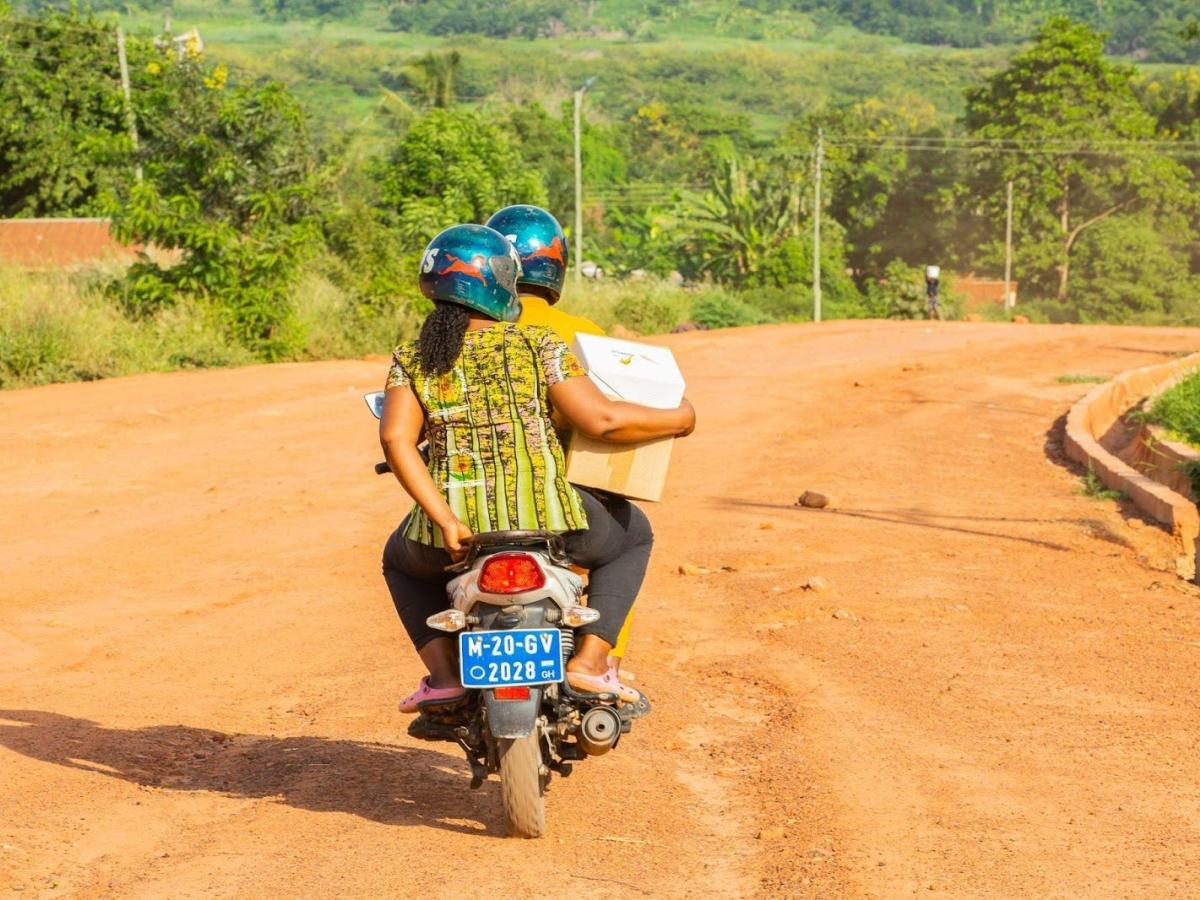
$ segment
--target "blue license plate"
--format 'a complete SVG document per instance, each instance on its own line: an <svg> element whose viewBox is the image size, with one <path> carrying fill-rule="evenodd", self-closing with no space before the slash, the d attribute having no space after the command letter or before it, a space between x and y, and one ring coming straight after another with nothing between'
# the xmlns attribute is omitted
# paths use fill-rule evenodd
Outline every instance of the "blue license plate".
<svg viewBox="0 0 1200 900"><path fill-rule="evenodd" d="M485 688L554 683L563 679L561 636L557 628L464 632L459 634L460 672L463 685L468 688Z"/></svg>

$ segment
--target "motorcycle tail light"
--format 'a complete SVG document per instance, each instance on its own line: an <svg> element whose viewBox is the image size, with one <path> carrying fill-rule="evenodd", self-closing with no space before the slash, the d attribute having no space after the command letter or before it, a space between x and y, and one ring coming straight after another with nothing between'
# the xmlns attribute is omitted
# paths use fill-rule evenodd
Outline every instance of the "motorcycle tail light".
<svg viewBox="0 0 1200 900"><path fill-rule="evenodd" d="M497 594L515 594L538 589L545 585L545 576L536 558L526 553L513 552L497 554L488 558L481 570L477 586L483 592Z"/></svg>
<svg viewBox="0 0 1200 900"><path fill-rule="evenodd" d="M497 700L514 701L528 700L530 697L530 689L526 686L512 686L508 687L498 687L494 689L494 695Z"/></svg>
<svg viewBox="0 0 1200 900"><path fill-rule="evenodd" d="M562 614L562 622L567 625L573 627L578 627L595 622L600 618L600 614L598 610L593 609L583 606L576 606L565 609Z"/></svg>
<svg viewBox="0 0 1200 900"><path fill-rule="evenodd" d="M428 617L426 621L429 627L447 632L457 632L466 626L466 615L459 609L449 609Z"/></svg>

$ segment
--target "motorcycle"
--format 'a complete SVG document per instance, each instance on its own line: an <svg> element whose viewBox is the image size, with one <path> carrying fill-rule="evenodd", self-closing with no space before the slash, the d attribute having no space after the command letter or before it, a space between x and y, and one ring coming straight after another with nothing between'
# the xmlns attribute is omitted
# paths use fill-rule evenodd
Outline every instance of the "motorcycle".
<svg viewBox="0 0 1200 900"><path fill-rule="evenodd" d="M528 838L542 837L546 830L544 797L554 773L567 778L576 762L611 751L651 705L640 692L638 703L618 705L616 694L579 693L567 683L565 664L574 653L576 629L598 620L599 612L586 606L584 580L572 570L560 535L541 531L504 531L473 535L464 559L447 568L454 576L447 586L448 608L428 618L428 626L458 636L459 673L467 696L450 703L425 703L407 731L414 739L455 742L465 753L472 775L470 787L477 790L493 774L499 775L502 814L511 835ZM377 419L382 415L383 392L373 392L363 397ZM377 475L390 472L387 462L375 465Z"/></svg>

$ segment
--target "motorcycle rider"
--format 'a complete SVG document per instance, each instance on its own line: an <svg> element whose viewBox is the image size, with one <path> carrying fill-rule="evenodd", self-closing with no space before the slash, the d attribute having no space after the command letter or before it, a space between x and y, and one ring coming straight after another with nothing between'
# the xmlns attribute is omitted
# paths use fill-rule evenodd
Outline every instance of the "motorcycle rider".
<svg viewBox="0 0 1200 900"><path fill-rule="evenodd" d="M570 247L561 225L551 213L537 206L520 204L503 208L492 215L485 224L503 234L514 246L521 261L522 271L517 280L521 309L518 324L550 326L569 348L577 333L604 336L604 330L587 318L570 314L556 307L564 284L570 256ZM618 673L627 648L633 614L632 608L623 625L610 655L615 669Z"/></svg>
<svg viewBox="0 0 1200 900"><path fill-rule="evenodd" d="M602 613L598 621L579 629L576 653L566 665L568 682L578 691L617 694L624 702L637 702L638 693L620 683L607 658L644 578L653 536L644 514L623 498L600 497L567 484L562 450L549 417L553 408L572 428L592 437L623 444L692 433L695 412L685 399L676 409L662 410L607 399L587 376L565 343L550 328L517 324L520 261L511 243L492 227L458 224L437 235L423 253L419 279L423 294L435 303L417 339L396 348L386 384L379 438L390 467L416 505L388 540L383 555L384 575L398 613L429 674L400 706L401 712L417 712L424 703L451 702L465 694L458 677L454 640L426 625L427 616L446 608L447 565L465 555L464 541L474 533L510 529L537 529L562 533L571 559L590 570L589 604ZM431 448L428 467L417 449L425 431Z"/></svg>
<svg viewBox="0 0 1200 900"><path fill-rule="evenodd" d="M568 346L572 345L576 332L604 336L604 330L588 319L567 313L557 308L569 263L569 245L561 225L553 215L539 207L524 204L505 207L492 215L485 224L504 234L514 246L523 266L517 282L521 305L519 324L550 326Z"/></svg>

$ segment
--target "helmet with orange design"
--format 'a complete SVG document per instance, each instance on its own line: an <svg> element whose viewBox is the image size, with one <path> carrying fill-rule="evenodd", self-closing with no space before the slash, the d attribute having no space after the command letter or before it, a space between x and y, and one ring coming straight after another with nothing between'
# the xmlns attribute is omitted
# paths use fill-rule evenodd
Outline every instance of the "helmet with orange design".
<svg viewBox="0 0 1200 900"><path fill-rule="evenodd" d="M521 261L523 271L517 280L521 290L544 298L550 304L556 303L560 296L569 260L569 249L563 229L555 217L542 208L530 205L513 205L497 211L486 223L512 242Z"/></svg>
<svg viewBox="0 0 1200 900"><path fill-rule="evenodd" d="M516 321L520 313L517 284L521 271L521 264L515 248L504 235L490 227L473 224L459 224L446 229L433 238L423 254L420 267L419 282L423 294L430 300L462 306L501 321Z"/></svg>

